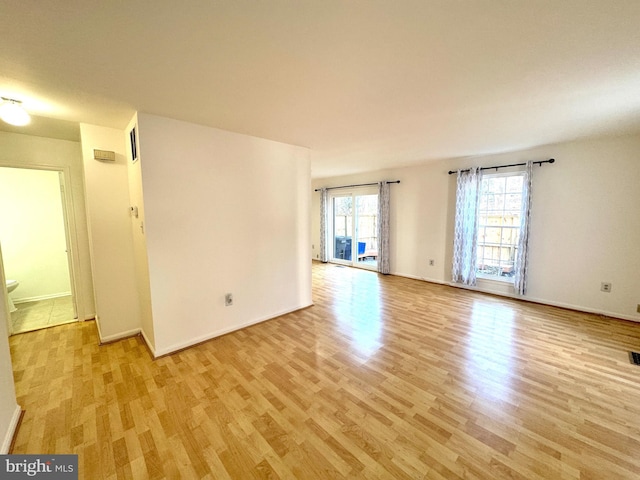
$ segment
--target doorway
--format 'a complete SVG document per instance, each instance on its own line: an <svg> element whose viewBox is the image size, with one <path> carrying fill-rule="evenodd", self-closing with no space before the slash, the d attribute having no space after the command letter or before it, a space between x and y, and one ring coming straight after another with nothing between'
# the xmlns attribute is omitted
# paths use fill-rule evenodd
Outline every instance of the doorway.
<svg viewBox="0 0 640 480"><path fill-rule="evenodd" d="M332 262L374 270L377 269L378 245L378 196L377 191L370 189L355 192L330 194L331 216L331 232L330 236L332 240L331 257Z"/></svg>
<svg viewBox="0 0 640 480"><path fill-rule="evenodd" d="M0 167L0 241L2 245L4 274L7 281L12 280L18 282L11 293L9 328L10 333L19 333L75 321L78 317L74 291L73 272L69 244L69 229L65 195L65 179L62 171L30 168Z"/></svg>

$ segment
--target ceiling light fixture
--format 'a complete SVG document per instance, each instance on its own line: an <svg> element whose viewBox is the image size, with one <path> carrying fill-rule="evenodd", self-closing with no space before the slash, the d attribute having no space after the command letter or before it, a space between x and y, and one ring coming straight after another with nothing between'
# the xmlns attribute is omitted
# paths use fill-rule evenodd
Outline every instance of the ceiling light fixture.
<svg viewBox="0 0 640 480"><path fill-rule="evenodd" d="M16 126L24 126L30 123L31 118L21 104L22 102L17 100L4 97L1 97L3 101L0 105L0 118L7 123Z"/></svg>

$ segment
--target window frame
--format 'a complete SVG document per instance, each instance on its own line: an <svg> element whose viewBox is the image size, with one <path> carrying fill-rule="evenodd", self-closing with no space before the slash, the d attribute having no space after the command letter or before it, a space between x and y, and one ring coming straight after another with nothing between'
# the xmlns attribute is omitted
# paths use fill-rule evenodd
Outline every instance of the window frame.
<svg viewBox="0 0 640 480"><path fill-rule="evenodd" d="M481 224L481 218L488 217L489 209L483 210L480 207L484 193L481 185L481 190L478 197L478 232L476 240L477 256L478 262L476 266L476 278L483 280L494 281L513 285L515 280L514 275L518 244L521 226L522 202L522 189L518 192L521 196L520 209L518 218L520 220L517 225L499 225ZM513 248L513 261L511 275L504 275L503 272L497 274L482 272L479 267L486 262L480 263L480 250L488 245L491 247L506 248ZM486 179L502 177L524 177L526 171L522 170L505 172L495 173L482 173L481 184ZM486 242L483 235L487 228L500 228L500 242L496 244L495 242ZM516 230L515 239L514 243L503 243L504 233L504 229ZM501 255L495 268L502 269L502 262ZM503 202L502 216L504 219L504 206L506 202ZM506 188L502 198L506 201ZM483 249L482 259L487 260Z"/></svg>

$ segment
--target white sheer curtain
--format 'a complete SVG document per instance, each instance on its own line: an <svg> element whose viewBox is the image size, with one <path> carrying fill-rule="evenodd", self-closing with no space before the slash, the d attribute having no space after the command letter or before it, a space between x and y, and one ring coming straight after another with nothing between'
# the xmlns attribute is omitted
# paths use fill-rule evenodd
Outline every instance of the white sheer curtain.
<svg viewBox="0 0 640 480"><path fill-rule="evenodd" d="M523 180L521 222L520 229L520 235L518 243L517 256L515 265L514 288L519 295L524 295L526 291L526 286L528 259L528 248L530 228L531 193L532 177L532 168L533 164L530 160L526 165L525 172Z"/></svg>
<svg viewBox="0 0 640 480"><path fill-rule="evenodd" d="M327 237L328 235L327 227L328 211L328 188L322 188L320 192L320 260L324 263L328 262L329 257Z"/></svg>
<svg viewBox="0 0 640 480"><path fill-rule="evenodd" d="M475 167L466 172L458 171L457 178L455 224L452 278L454 282L466 285L476 285L477 249L478 215L478 204L481 176L479 167Z"/></svg>
<svg viewBox="0 0 640 480"><path fill-rule="evenodd" d="M378 212L378 255L377 259L378 271L383 274L390 274L389 249L389 222L390 200L390 187L388 182L384 181L379 183Z"/></svg>

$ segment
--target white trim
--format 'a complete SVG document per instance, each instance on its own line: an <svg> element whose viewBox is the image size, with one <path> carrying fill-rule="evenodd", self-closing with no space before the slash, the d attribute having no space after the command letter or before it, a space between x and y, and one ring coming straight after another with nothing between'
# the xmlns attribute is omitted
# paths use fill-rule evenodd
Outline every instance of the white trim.
<svg viewBox="0 0 640 480"><path fill-rule="evenodd" d="M76 277L76 243L72 241L72 235L76 233L74 204L72 196L71 179L70 167L66 167L63 171L58 172L59 185L61 196L66 248L69 280L71 289L72 304L75 318L79 318L80 314L78 310L78 280ZM77 263L78 267L81 265Z"/></svg>
<svg viewBox="0 0 640 480"><path fill-rule="evenodd" d="M356 218L356 214L352 212L352 225L351 232L345 232L345 236L352 237L352 245L351 260L347 260L334 258L335 252L335 237L334 224L335 220L334 203L335 198L350 197L353 203L355 213L356 197L370 195L374 195L379 198L379 190L377 184L371 185L355 186L351 188L343 188L339 191L331 192L338 187L328 187L327 202L327 233L328 263L331 263L373 271L377 271L377 266L369 265L358 265L357 248L358 235Z"/></svg>
<svg viewBox="0 0 640 480"><path fill-rule="evenodd" d="M13 299L14 304L18 304L32 302L37 301L46 300L68 296L72 296L72 294L69 290L69 292L65 292L47 295L36 296L32 297L25 297L17 299Z"/></svg>
<svg viewBox="0 0 640 480"><path fill-rule="evenodd" d="M477 277L477 282L474 288L482 292L500 295L511 296L514 298L521 298L516 293L513 282L505 282L497 279L481 277ZM451 284L455 287L455 282Z"/></svg>
<svg viewBox="0 0 640 480"><path fill-rule="evenodd" d="M99 341L99 343L101 343L102 335L100 325L99 316L96 314L94 318L96 327L98 331Z"/></svg>
<svg viewBox="0 0 640 480"><path fill-rule="evenodd" d="M82 266L80 260L80 242L76 220L76 200L73 193L71 167L70 165L60 165L44 163L17 163L0 159L0 168L24 169L46 171L55 171L62 174L63 182L65 187L64 192L64 199L61 195L61 202L67 213L67 221L64 226L67 243L67 248L70 249L72 269L69 272L69 280L71 284L71 294L75 303L75 312L78 318L84 316L85 303L84 294L78 283L82 277ZM80 172L83 188L85 189L84 174ZM80 140L76 143L81 144Z"/></svg>
<svg viewBox="0 0 640 480"><path fill-rule="evenodd" d="M190 347L209 340L244 328L294 312L312 306L313 302L311 303L276 313L267 317L264 317L248 321L242 324L227 328L225 328L200 336L187 341L175 344L155 351L154 354L156 358Z"/></svg>
<svg viewBox="0 0 640 480"><path fill-rule="evenodd" d="M407 278L431 283L444 285L448 285L448 283L440 280L423 277L395 272L390 272L391 275Z"/></svg>
<svg viewBox="0 0 640 480"><path fill-rule="evenodd" d="M99 315L95 315L94 319L98 330L99 342L101 344L110 343L119 340L131 337L138 335L141 331L141 329L133 329L128 331L115 334L105 337L103 337L100 327Z"/></svg>
<svg viewBox="0 0 640 480"><path fill-rule="evenodd" d="M391 272L392 275L443 285L483 293L544 305L556 307L587 313L605 316L640 323L640 316L625 315L620 313L594 309L582 306L560 302L556 302L525 296L516 295L494 290L469 286L453 282L425 278L412 275L395 272ZM497 283L505 284L502 281Z"/></svg>
<svg viewBox="0 0 640 480"><path fill-rule="evenodd" d="M479 272L476 272L476 279L479 280L493 282L497 282L503 284L510 284L512 287L514 284L514 277L501 276L488 274Z"/></svg>
<svg viewBox="0 0 640 480"><path fill-rule="evenodd" d="M509 249L514 256L511 264L514 274L516 268L519 243L517 239L520 234L522 223L520 219L516 225L501 225L481 224L480 220L485 216L487 221L490 217L500 216L495 213L501 211L503 215L506 210L506 198L510 192L506 191L497 194L502 195L504 203L501 210L493 210L489 208L488 199L484 209L481 208L482 200L486 195L497 195L488 192L487 189L483 188L484 179L518 177L523 178L521 190L517 192L521 197L520 205L518 210L520 218L522 217L524 200L526 200L524 194L526 182L526 166L515 171L510 171L495 173L485 173L481 172L481 181L478 194L477 217L477 223L478 231L475 241L478 252L483 248L482 259L478 258L478 262L488 260L492 266L494 266L500 270L502 266L502 253L504 248ZM503 277L493 274L486 274L479 271L479 265L476 265L476 279L489 280L506 283L515 284L515 277ZM500 240L496 243L485 241L481 243L481 234L486 235L487 228L500 229ZM497 265L493 265L494 260L485 258L487 248L491 249L498 248L500 258L497 262ZM511 239L516 243L503 243L503 234L505 229L518 231L516 237Z"/></svg>
<svg viewBox="0 0 640 480"><path fill-rule="evenodd" d="M490 294L518 300L550 306L573 310L575 311L606 316L609 317L640 323L640 317L638 316L625 315L617 312L612 312L604 310L600 310L582 306L561 302L556 302L532 297L516 295L488 289L483 289L451 282L445 282L445 284L455 288L460 288L478 292Z"/></svg>
<svg viewBox="0 0 640 480"><path fill-rule="evenodd" d="M529 298L525 298L517 295L504 292L498 290L494 290L489 288L479 288L476 286L464 285L459 283L453 282L443 282L447 285L456 288L460 288L477 292L506 297L514 299L525 300L529 300ZM535 302L538 303L545 303L543 302Z"/></svg>
<svg viewBox="0 0 640 480"><path fill-rule="evenodd" d="M1 447L0 448L0 454L8 454L10 448L18 426L22 410L20 406L17 404L10 422Z"/></svg>
<svg viewBox="0 0 640 480"><path fill-rule="evenodd" d="M9 304L9 300L10 300L8 291L6 287L6 281L3 263L2 249L0 244L0 296L2 300L0 303L0 317L4 316L6 321L7 331L9 336L13 335L13 324L11 320L11 314Z"/></svg>
<svg viewBox="0 0 640 480"><path fill-rule="evenodd" d="M151 353L153 358L157 358L158 356L152 344L149 340L144 330L145 329L140 329L140 333L143 339Z"/></svg>
<svg viewBox="0 0 640 480"><path fill-rule="evenodd" d="M137 335L141 332L141 328L134 329L127 331L111 335L106 337L102 337L101 333L99 328L98 328L100 340L100 344L106 343L110 343L119 340L132 337Z"/></svg>
<svg viewBox="0 0 640 480"><path fill-rule="evenodd" d="M579 311L581 312L595 314L640 323L640 317L622 314L617 312L612 312L605 310L591 309L591 308L574 305L561 302L552 302L540 299L525 297L514 296L514 298L535 303L573 310Z"/></svg>

